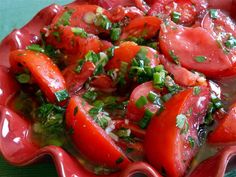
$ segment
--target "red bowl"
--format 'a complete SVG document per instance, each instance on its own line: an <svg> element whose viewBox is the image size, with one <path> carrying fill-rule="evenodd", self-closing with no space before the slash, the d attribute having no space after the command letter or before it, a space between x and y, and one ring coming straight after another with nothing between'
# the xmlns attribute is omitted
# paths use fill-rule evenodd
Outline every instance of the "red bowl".
<svg viewBox="0 0 236 177"><path fill-rule="evenodd" d="M81 164L72 156L61 148L54 146L48 146L41 148L34 143L33 142L30 135L31 125L29 121L23 117L20 116L6 106L7 101L17 92L19 87L12 76L9 66L9 62L8 60L10 51L17 49L25 48L26 46L39 40L39 30L44 26L50 24L51 20L57 13L61 7L57 5L52 5L40 11L30 22L20 29L17 29L11 32L0 44L0 151L4 158L10 163L14 165L21 166L27 165L37 161L46 156L51 156L56 166L59 176L64 177L80 176L83 177L93 177L97 176L85 170ZM214 156L202 162L189 176L192 177L223 177L226 171L236 167L236 146L227 146ZM111 175L107 175L106 177L133 177L139 174L150 177L160 177L161 175L152 167L148 164L143 162L138 162L130 165L125 170ZM236 1L232 0L225 0L225 6L220 5L225 10L229 12L235 12L231 14L232 16L236 13L235 7ZM218 7L219 0L211 0L210 3L212 7ZM76 3L82 3L77 1Z"/></svg>

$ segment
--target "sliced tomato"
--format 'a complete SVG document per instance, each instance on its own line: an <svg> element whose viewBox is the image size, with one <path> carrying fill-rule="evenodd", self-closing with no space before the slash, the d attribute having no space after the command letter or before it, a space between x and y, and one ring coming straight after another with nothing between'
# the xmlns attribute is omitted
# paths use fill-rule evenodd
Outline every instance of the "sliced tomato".
<svg viewBox="0 0 236 177"><path fill-rule="evenodd" d="M148 126L145 138L144 147L148 161L155 167L160 170L164 170L168 176L177 177L183 176L189 166L191 161L196 154L198 150L198 138L197 131L199 124L203 123L204 118L206 114L207 109L210 98L210 92L208 88L203 86L199 86L200 92L199 94L194 93L194 89L192 88L187 89L175 95L164 105L165 109L160 115L153 118Z"/></svg>
<svg viewBox="0 0 236 177"><path fill-rule="evenodd" d="M174 59L180 63L184 67L190 70L194 70L202 73L209 77L215 77L226 70L232 68L232 62L229 58L218 45L214 37L207 30L200 27L193 28L183 27L184 26L174 24L170 22L167 26L163 24L160 34L160 46L162 51L168 59L173 60Z"/></svg>
<svg viewBox="0 0 236 177"><path fill-rule="evenodd" d="M101 51L104 51L112 47L114 45L110 42L105 40L101 40Z"/></svg>
<svg viewBox="0 0 236 177"><path fill-rule="evenodd" d="M24 69L28 70L50 102L56 102L56 95L55 95L57 92L66 90L66 84L64 78L61 73L58 67L54 64L52 60L45 55L45 54L28 50L17 50L10 53L10 62L12 71L16 73L20 73L24 71Z"/></svg>
<svg viewBox="0 0 236 177"><path fill-rule="evenodd" d="M94 24L94 20L98 9L99 9L99 13L101 13L105 15L109 18L110 18L110 13L106 10L96 5L89 5L86 4L82 5L70 5L64 8L64 10L57 14L54 18L52 24L53 27L60 25L64 25L65 26L67 25L73 27L79 27L85 30L86 32L94 34L98 34L102 31L104 31L104 30ZM65 19L65 14L68 14L69 19Z"/></svg>
<svg viewBox="0 0 236 177"><path fill-rule="evenodd" d="M198 74L196 74L179 65L177 65L169 61L162 56L159 56L161 62L164 66L167 71L171 74L173 75L174 79L175 82L180 85L185 86L203 85L206 85L206 79Z"/></svg>
<svg viewBox="0 0 236 177"><path fill-rule="evenodd" d="M129 24L124 28L120 37L120 40L125 40L130 38L131 37L141 37L145 39L149 39L156 36L158 31L160 28L161 21L158 17L150 16L147 16L143 17L139 17L132 20L131 20Z"/></svg>
<svg viewBox="0 0 236 177"><path fill-rule="evenodd" d="M63 53L67 54L68 55L65 62L69 64L74 64L78 61L76 60L83 58L85 54L89 51L93 51L97 53L101 51L102 47L102 43L97 36L93 35L89 35L88 37L83 37L76 35L72 32L72 27L66 26L61 26L48 32L50 33L49 34L46 39L46 42L51 45L58 49L61 49Z"/></svg>
<svg viewBox="0 0 236 177"><path fill-rule="evenodd" d="M149 47L143 46L138 46L136 43L132 42L123 42L119 47L114 50L114 55L112 59L108 61L107 65L105 66L106 70L115 69L120 69L122 61L123 62L127 62L125 63L131 64L132 60L139 51L140 51L141 47L143 47L148 50L146 57L150 60L150 66L154 67L155 66L159 64L159 60L157 54L157 52L153 49Z"/></svg>
<svg viewBox="0 0 236 177"><path fill-rule="evenodd" d="M124 7L129 6L135 6L134 0L89 0L87 1L93 4L96 4L106 9L111 9L116 7L119 6L119 5Z"/></svg>
<svg viewBox="0 0 236 177"><path fill-rule="evenodd" d="M155 114L160 108L160 106L152 103L153 102L149 102L139 109L136 105L137 99L138 101L141 96L147 97L149 93L151 91L157 94L159 94L160 91L154 88L152 82L147 82L138 86L132 91L129 102L127 108L126 118L134 121L138 121L140 120L144 117L145 111L145 110L149 109L148 110Z"/></svg>
<svg viewBox="0 0 236 177"><path fill-rule="evenodd" d="M103 75L95 76L93 79L90 83L90 85L101 91L106 92L114 92L116 90L115 83L113 83L113 81L109 76L102 74Z"/></svg>
<svg viewBox="0 0 236 177"><path fill-rule="evenodd" d="M96 68L94 64L93 63L88 61L89 62L85 62L82 66L80 73L75 72L76 66L77 65L73 65L69 66L63 71L63 75L65 79L67 88L71 96L77 93L83 86L86 81L92 76L95 69Z"/></svg>
<svg viewBox="0 0 236 177"><path fill-rule="evenodd" d="M72 97L69 102L66 112L66 124L68 128L72 128L73 132L71 136L75 145L81 153L94 163L105 166L113 168L125 168L130 162L126 156L113 141L105 132L92 118L88 113L90 106L82 99L78 97Z"/></svg>
<svg viewBox="0 0 236 177"><path fill-rule="evenodd" d="M213 132L209 134L208 141L210 143L216 144L229 143L236 144L236 104L232 105L227 114L221 119L219 121L217 126Z"/></svg>

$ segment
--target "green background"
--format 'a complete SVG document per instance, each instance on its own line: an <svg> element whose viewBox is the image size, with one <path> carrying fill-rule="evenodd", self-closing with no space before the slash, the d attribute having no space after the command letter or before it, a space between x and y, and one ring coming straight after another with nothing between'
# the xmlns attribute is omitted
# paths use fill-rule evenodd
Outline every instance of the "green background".
<svg viewBox="0 0 236 177"><path fill-rule="evenodd" d="M38 11L44 7L53 3L65 4L73 0L0 0L0 41L9 33L15 28L19 28L28 22ZM49 162L36 164L24 167L16 167L9 165L0 155L0 177L44 177L42 176L51 177L56 177L57 175L56 170L53 164ZM236 177L236 169L234 171L235 173L229 173L225 176L230 177Z"/></svg>

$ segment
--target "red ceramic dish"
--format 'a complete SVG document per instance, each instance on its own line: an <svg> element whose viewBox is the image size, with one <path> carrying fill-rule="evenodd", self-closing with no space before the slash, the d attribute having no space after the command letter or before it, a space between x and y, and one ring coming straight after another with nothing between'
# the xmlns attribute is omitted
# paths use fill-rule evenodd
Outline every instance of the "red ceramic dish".
<svg viewBox="0 0 236 177"><path fill-rule="evenodd" d="M9 63L8 59L10 51L17 49L22 49L38 40L39 32L40 28L50 23L52 18L56 15L60 7L56 5L52 5L40 11L30 22L20 29L12 31L0 44L0 120L0 151L4 158L12 164L20 166L26 165L34 162L48 155L52 157L56 165L58 173L61 177L70 177L74 176L89 177L96 176L84 169L82 165L69 154L59 147L53 146L47 146L43 148L39 148L32 140L30 134L31 125L27 120L21 117L8 108L7 108L6 103L17 90L18 86L13 78L10 70L9 69ZM235 168L236 146L230 146L224 148L214 156L202 162L189 176L192 177L223 177L226 171L231 169L227 166L230 161L232 168ZM152 167L148 164L143 162L137 162L139 163L134 163L121 172L106 176L109 177L135 177L138 173L143 174L149 177L160 177L161 175ZM225 1L225 7L218 7L218 0L211 0L210 5L214 7L222 8L232 14L231 16L235 17L236 7L236 1L230 0ZM73 3L82 3L80 1ZM106 4L109 8L109 3Z"/></svg>

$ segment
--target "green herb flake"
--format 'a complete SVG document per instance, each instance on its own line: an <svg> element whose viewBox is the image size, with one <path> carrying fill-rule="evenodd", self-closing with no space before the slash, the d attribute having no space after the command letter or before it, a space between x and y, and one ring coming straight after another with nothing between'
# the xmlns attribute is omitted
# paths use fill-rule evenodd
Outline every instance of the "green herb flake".
<svg viewBox="0 0 236 177"><path fill-rule="evenodd" d="M193 94L195 95L199 95L201 92L201 88L198 86L194 86L193 89Z"/></svg>
<svg viewBox="0 0 236 177"><path fill-rule="evenodd" d="M195 144L195 140L190 136L188 137L188 141L189 143L191 148L193 148Z"/></svg>
<svg viewBox="0 0 236 177"><path fill-rule="evenodd" d="M231 35L225 43L225 46L230 49L231 49L235 47L236 47L236 38L235 38L232 36Z"/></svg>
<svg viewBox="0 0 236 177"><path fill-rule="evenodd" d="M57 23L58 26L61 25L65 26L70 25L70 20L71 16L75 10L73 9L67 9L69 10L65 11L59 19Z"/></svg>
<svg viewBox="0 0 236 177"><path fill-rule="evenodd" d="M145 110L144 117L140 120L138 124L139 124L140 128L145 129L146 129L149 124L150 121L154 114L149 110L147 110L149 109Z"/></svg>
<svg viewBox="0 0 236 177"><path fill-rule="evenodd" d="M176 126L181 129L184 128L185 123L187 119L187 117L183 114L179 114L178 116L177 114L176 121Z"/></svg>
<svg viewBox="0 0 236 177"><path fill-rule="evenodd" d="M53 33L52 31L52 34L56 39L59 43L61 40L60 33L58 31L54 31Z"/></svg>
<svg viewBox="0 0 236 177"><path fill-rule="evenodd" d="M18 75L17 74L16 78L19 83L24 84L29 83L29 82L31 78L31 76L29 74L23 73Z"/></svg>
<svg viewBox="0 0 236 177"><path fill-rule="evenodd" d="M211 9L209 10L210 16L212 19L217 19L219 17L217 9Z"/></svg>
<svg viewBox="0 0 236 177"><path fill-rule="evenodd" d="M66 100L69 96L69 95L67 91L68 90L62 90L55 92L55 96L57 101L60 102Z"/></svg>
<svg viewBox="0 0 236 177"><path fill-rule="evenodd" d="M138 100L137 100L135 104L137 108L141 109L139 108L141 108L148 103L148 101L146 97L144 96L140 96Z"/></svg>
<svg viewBox="0 0 236 177"><path fill-rule="evenodd" d="M119 157L116 161L116 164L119 164L123 162L124 160L124 158L123 157Z"/></svg>
<svg viewBox="0 0 236 177"><path fill-rule="evenodd" d="M117 41L119 39L121 32L121 28L112 28L110 32L110 36L112 41Z"/></svg>
<svg viewBox="0 0 236 177"><path fill-rule="evenodd" d="M78 107L77 105L74 109L73 115L74 115L75 117L78 112Z"/></svg>
<svg viewBox="0 0 236 177"><path fill-rule="evenodd" d="M44 50L40 45L36 44L32 44L28 46L27 45L26 49L38 52L44 53Z"/></svg>
<svg viewBox="0 0 236 177"><path fill-rule="evenodd" d="M95 101L98 95L95 91L88 91L84 93L82 97L86 100L89 101Z"/></svg>
<svg viewBox="0 0 236 177"><path fill-rule="evenodd" d="M180 19L181 15L181 13L175 11L171 13L171 18L173 22L178 23Z"/></svg>
<svg viewBox="0 0 236 177"><path fill-rule="evenodd" d="M98 16L97 14L94 20L95 27L96 26L98 26L106 30L110 29L112 27L112 23L111 22L107 17L107 16L102 14L98 14Z"/></svg>
<svg viewBox="0 0 236 177"><path fill-rule="evenodd" d="M87 38L88 36L87 32L83 29L78 27L72 27L71 30L74 34L75 36L79 36L83 38Z"/></svg>
<svg viewBox="0 0 236 177"><path fill-rule="evenodd" d="M194 59L196 62L201 63L206 61L207 59L207 57L203 56L196 56Z"/></svg>
<svg viewBox="0 0 236 177"><path fill-rule="evenodd" d="M148 98L152 103L156 101L156 100L159 96L159 95L152 91L151 90L148 94Z"/></svg>
<svg viewBox="0 0 236 177"><path fill-rule="evenodd" d="M173 50L170 50L169 53L170 57L172 58L175 63L179 65L179 58L175 55Z"/></svg>

